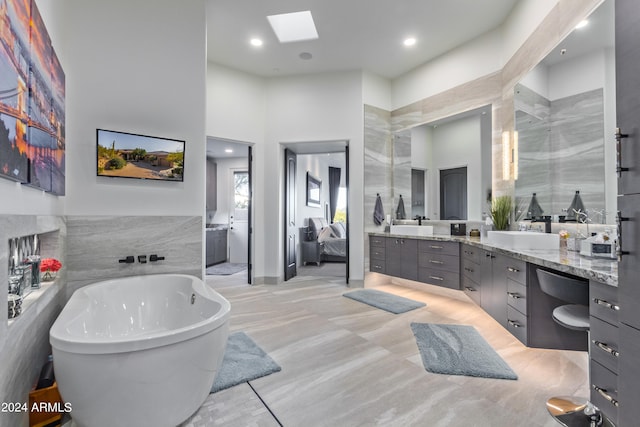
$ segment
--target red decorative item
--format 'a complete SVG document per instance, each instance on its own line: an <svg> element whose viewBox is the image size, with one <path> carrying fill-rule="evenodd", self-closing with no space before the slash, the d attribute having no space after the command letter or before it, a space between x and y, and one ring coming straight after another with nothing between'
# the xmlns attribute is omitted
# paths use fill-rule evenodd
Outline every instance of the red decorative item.
<svg viewBox="0 0 640 427"><path fill-rule="evenodd" d="M51 258L47 258L42 260L40 266L40 270L42 274L41 279L43 281L51 281L55 279L57 271L59 271L62 265L58 260Z"/></svg>
<svg viewBox="0 0 640 427"><path fill-rule="evenodd" d="M46 258L41 261L40 267L40 271L43 272L55 272L59 271L62 266L62 265L58 260L51 258Z"/></svg>

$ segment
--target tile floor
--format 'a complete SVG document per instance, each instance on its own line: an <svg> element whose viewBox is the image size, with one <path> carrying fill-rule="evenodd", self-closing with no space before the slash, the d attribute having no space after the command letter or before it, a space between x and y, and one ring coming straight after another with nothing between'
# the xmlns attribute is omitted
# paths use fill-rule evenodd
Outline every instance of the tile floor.
<svg viewBox="0 0 640 427"><path fill-rule="evenodd" d="M390 283L376 287L381 290L425 302L428 306L403 314L395 315L340 296L347 290L342 279L304 277L279 285L248 286L244 275L207 278L209 284L232 303L231 331L245 331L282 367L282 371L250 382L256 393L246 383L209 396L200 410L183 427L228 426L279 426L277 422L257 396L257 392L283 426L391 426L470 427L557 426L548 415L544 405L546 398L555 395L587 395L587 354L583 352L532 349L525 347L460 292L412 283L400 286ZM517 381L501 380L432 374L424 370L409 324L414 322L473 324L520 377Z"/></svg>

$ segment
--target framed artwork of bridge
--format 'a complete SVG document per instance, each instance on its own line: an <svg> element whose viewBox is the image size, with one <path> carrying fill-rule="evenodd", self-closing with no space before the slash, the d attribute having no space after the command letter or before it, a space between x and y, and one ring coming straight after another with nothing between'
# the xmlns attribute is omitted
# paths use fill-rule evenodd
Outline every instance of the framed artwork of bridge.
<svg viewBox="0 0 640 427"><path fill-rule="evenodd" d="M5 0L0 3L0 176L20 182L57 195L65 195L65 76L35 2L16 0Z"/></svg>

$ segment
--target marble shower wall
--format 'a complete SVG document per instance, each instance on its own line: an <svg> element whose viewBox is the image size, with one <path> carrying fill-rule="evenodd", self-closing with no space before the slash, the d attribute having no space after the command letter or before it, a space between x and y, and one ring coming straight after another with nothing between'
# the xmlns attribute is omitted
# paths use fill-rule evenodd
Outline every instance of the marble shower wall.
<svg viewBox="0 0 640 427"><path fill-rule="evenodd" d="M67 297L78 288L95 281L137 275L173 273L189 274L202 278L202 255L203 229L202 216L69 216L67 220L68 241L67 246L68 280ZM147 255L147 260L152 253L166 258L162 261L141 263L136 258L140 255ZM130 264L118 262L128 256L135 256L135 262Z"/></svg>
<svg viewBox="0 0 640 427"><path fill-rule="evenodd" d="M516 183L516 199L524 214L534 191L545 214L564 215L562 209L568 208L576 191L580 192L585 207L592 212L605 210L604 161L604 105L603 90L599 89L551 101L519 84L516 89L516 126L519 136L519 177Z"/></svg>

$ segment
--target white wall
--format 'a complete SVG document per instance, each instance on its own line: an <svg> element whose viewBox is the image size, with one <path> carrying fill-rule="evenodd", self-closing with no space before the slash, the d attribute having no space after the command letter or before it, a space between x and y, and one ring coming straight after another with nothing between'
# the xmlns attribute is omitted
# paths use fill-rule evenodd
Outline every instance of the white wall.
<svg viewBox="0 0 640 427"><path fill-rule="evenodd" d="M391 93L391 82L389 79L382 77L370 72L365 71L362 75L363 104L373 106L388 111L392 110Z"/></svg>
<svg viewBox="0 0 640 427"><path fill-rule="evenodd" d="M512 11L502 27L502 44L501 48L503 65L509 60L522 45L554 7L558 4L559 0L519 0L514 7Z"/></svg>
<svg viewBox="0 0 640 427"><path fill-rule="evenodd" d="M497 71L502 68L501 54L502 42L500 28L484 34L470 42L448 52L392 81L392 109L396 109L418 101L470 81Z"/></svg>
<svg viewBox="0 0 640 427"><path fill-rule="evenodd" d="M237 158L213 159L217 166L217 179L216 183L217 191L217 209L213 218L210 222L218 224L228 224L231 207L231 201L233 185L232 176L234 170L248 170L248 159L245 157L235 157Z"/></svg>
<svg viewBox="0 0 640 427"><path fill-rule="evenodd" d="M187 3L168 0L157 0L152 3L124 0L103 1L97 0L59 0L51 11L51 18L56 21L59 34L57 49L66 73L67 161L67 193L65 210L67 214L158 215L202 215L204 211L205 177L205 135L206 29L204 0L194 0ZM102 128L186 140L184 183L157 182L96 177L96 128Z"/></svg>

